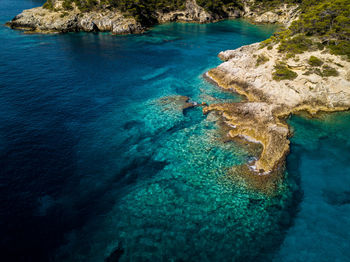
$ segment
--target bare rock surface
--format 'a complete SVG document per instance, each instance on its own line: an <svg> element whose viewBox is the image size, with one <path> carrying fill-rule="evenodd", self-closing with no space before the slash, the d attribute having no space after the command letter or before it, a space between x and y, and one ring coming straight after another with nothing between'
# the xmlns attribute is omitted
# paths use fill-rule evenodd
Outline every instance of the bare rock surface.
<svg viewBox="0 0 350 262"><path fill-rule="evenodd" d="M206 23L214 21L219 19L219 16L216 16L209 13L203 8L199 6L196 2L196 0L187 0L186 4L186 8L184 10L174 11L166 13L164 13L158 12L158 22L160 23L173 22L177 21L178 22L191 22Z"/></svg>
<svg viewBox="0 0 350 262"><path fill-rule="evenodd" d="M114 34L129 34L142 32L146 29L133 18L126 18L122 13L115 9L109 10L102 10L86 12L81 12L76 6L73 10L67 11L60 9L55 9L55 11L49 10L42 7L34 8L33 9L25 10L11 21L6 24L14 29L19 29L38 33L67 32L71 32L84 31L88 32L97 31L108 31ZM59 1L54 5L60 8Z"/></svg>

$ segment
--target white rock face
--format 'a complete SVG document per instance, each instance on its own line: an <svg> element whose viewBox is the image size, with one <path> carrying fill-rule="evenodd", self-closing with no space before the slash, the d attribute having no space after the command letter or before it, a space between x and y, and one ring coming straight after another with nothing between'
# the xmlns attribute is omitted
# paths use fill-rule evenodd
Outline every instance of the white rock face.
<svg viewBox="0 0 350 262"><path fill-rule="evenodd" d="M216 68L222 71L227 78L234 81L246 83L250 90L263 96L267 102L274 104L281 104L293 108L305 104L315 103L330 108L339 106L350 107L350 62L338 56L322 51L305 52L285 61L289 68L299 75L293 80L285 80L277 81L273 79L274 65L278 62L282 60L282 54L279 53L276 46L271 50L267 50L267 48L259 49L259 43L258 43L219 53L220 58L226 61ZM324 65L328 65L338 71L338 76L323 77L311 71L316 68L311 66L308 63L310 56L314 56L324 61ZM257 60L259 56L263 56L269 59L264 63L257 66ZM318 69L322 70L322 66Z"/></svg>
<svg viewBox="0 0 350 262"><path fill-rule="evenodd" d="M41 7L33 8L34 9L25 10L14 18L8 25L13 28L21 29L30 31L43 33L48 32L66 32L85 31L89 32L94 31L109 31L116 34L127 34L144 32L145 28L133 18L126 18L117 10L112 10L94 11L83 13L76 8L68 12L63 10L53 11L48 10ZM58 6L59 1L54 4Z"/></svg>
<svg viewBox="0 0 350 262"><path fill-rule="evenodd" d="M187 0L185 10L175 11L170 12L168 13L164 13L158 12L157 17L158 15L158 22L161 23L178 21L181 22L194 22L205 23L213 21L219 18L211 14L206 11L196 3L196 0Z"/></svg>
<svg viewBox="0 0 350 262"><path fill-rule="evenodd" d="M246 1L244 7L244 12L243 17L247 18L256 23L270 23L274 24L275 23L282 24L288 27L292 22L298 18L299 13L298 6L296 5L289 5L285 4L271 11L263 12L258 11L260 10L251 10L250 6L252 5L251 1Z"/></svg>

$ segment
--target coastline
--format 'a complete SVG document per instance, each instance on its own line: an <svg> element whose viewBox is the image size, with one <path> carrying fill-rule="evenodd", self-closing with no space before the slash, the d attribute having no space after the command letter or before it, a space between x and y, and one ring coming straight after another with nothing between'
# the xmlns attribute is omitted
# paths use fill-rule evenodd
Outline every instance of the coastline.
<svg viewBox="0 0 350 262"><path fill-rule="evenodd" d="M12 29L22 30L31 33L47 34L54 33L58 33L77 32L81 31L88 32L109 32L116 35L135 34L143 33L151 28L152 26L171 22L190 23L211 23L229 19L233 19L242 18L253 24L281 24L286 25L290 24L292 20L296 18L298 14L298 5L290 6L285 4L278 7L273 10L266 11L256 10L251 10L249 6L249 2L245 2L242 10L237 8L232 10L225 10L225 14L220 14L209 12L197 4L195 0L187 0L185 6L184 10L165 12L156 11L156 21L150 24L144 24L130 16L126 16L119 10L115 8L109 8L95 9L88 11L81 11L73 2L73 7L70 11L63 8L63 2L60 0L55 0L54 5L52 10L42 7L38 7L26 10L24 10L10 21L4 24Z"/></svg>
<svg viewBox="0 0 350 262"><path fill-rule="evenodd" d="M315 74L304 74L309 70L309 66L305 66L307 60L314 52L306 52L293 59L286 59L286 64L291 64L298 69L298 78L278 81L273 79L274 64L282 58L275 46L272 51L266 48L260 48L258 43L231 50L222 52L218 55L224 62L216 68L212 69L207 72L208 77L223 89L232 90L245 97L246 101L240 103L224 104L212 104L203 109L204 115L213 112L218 114L230 129L227 134L230 138L241 137L248 137L262 144L263 150L259 158L253 163L248 164L248 168L239 167L240 172L244 171L246 178L257 180L259 176L273 173L278 174L284 169L286 158L290 150L290 143L291 131L286 121L290 115L306 112L312 116L316 116L320 112L333 112L346 111L350 109L350 80L348 72L350 71L350 62L337 56L324 52L316 52L318 57L333 66L342 65L337 67L338 76L321 77ZM261 65L257 65L257 59L260 54L268 55L270 60ZM271 190L264 181L265 185L259 185L260 189ZM250 181L251 185L258 183Z"/></svg>
<svg viewBox="0 0 350 262"><path fill-rule="evenodd" d="M221 52L218 57L225 62L204 75L222 88L230 91L234 91L246 98L247 101L231 104L212 104L203 108L205 114L215 112L221 116L230 128L227 135L232 138L240 137L262 145L263 149L259 159L250 165L247 172L262 175L278 172L283 168L289 149L290 128L285 121L291 115L305 111L314 116L319 112L332 112L350 110L350 62L338 56L322 51L309 51L289 58L279 52L277 45L261 47L259 42L233 50ZM69 12L62 10L62 3L57 0L54 12L40 7L26 10L6 24L14 29L24 30L30 33L60 33L84 31L89 32L110 32L117 35L142 33L150 28L142 24L132 17L125 17L119 10L96 10L88 12L80 12L76 6ZM236 10L224 17L209 13L197 4L195 0L187 0L185 10L157 14L157 24L172 22L199 23L210 23L232 18L243 18L253 23L262 24L270 23L281 24L287 27L298 18L299 13L298 6L289 6L285 4L266 12L252 11L246 1L244 9L240 11ZM336 68L337 75L323 76L318 73L321 69L308 65L308 59L312 56L317 57L331 68ZM293 79L274 80L276 66L280 62L285 68L294 70L296 75Z"/></svg>

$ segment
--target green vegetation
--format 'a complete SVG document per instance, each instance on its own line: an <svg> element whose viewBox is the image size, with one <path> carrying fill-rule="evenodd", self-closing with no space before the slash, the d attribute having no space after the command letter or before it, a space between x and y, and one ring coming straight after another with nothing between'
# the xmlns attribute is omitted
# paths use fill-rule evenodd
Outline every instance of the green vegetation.
<svg viewBox="0 0 350 262"><path fill-rule="evenodd" d="M256 66L258 66L263 64L267 62L268 60L269 62L269 58L262 54L257 57Z"/></svg>
<svg viewBox="0 0 350 262"><path fill-rule="evenodd" d="M62 18L69 15L69 13L68 12L64 12L59 16Z"/></svg>
<svg viewBox="0 0 350 262"><path fill-rule="evenodd" d="M54 8L52 0L46 0L48 1L44 3L43 8L50 9L48 10L53 10Z"/></svg>
<svg viewBox="0 0 350 262"><path fill-rule="evenodd" d="M266 47L271 50L274 44L279 43L278 49L281 53L285 53L287 58L292 57L296 54L302 53L309 50L322 50L326 48L334 54L347 56L350 60L350 0L256 0L253 2L249 3L252 10L259 12L264 12L275 8L284 4L299 4L300 16L298 20L294 21L288 29L282 29L269 39L261 43L261 48ZM120 10L127 16L131 16L144 25L151 25L157 22L157 12L168 12L176 10L183 10L186 4L186 0L64 0L63 8L70 11L73 7L73 3L82 11L88 11L99 8L116 8ZM196 0L198 4L204 8L209 12L219 14L222 18L227 15L225 11L231 8L236 9L243 9L243 0ZM52 0L47 0L43 7L52 10L54 9Z"/></svg>
<svg viewBox="0 0 350 262"><path fill-rule="evenodd" d="M133 17L137 20L145 25L149 25L155 23L156 19L155 11L160 11L167 12L175 10L181 10L185 8L186 0L134 0L132 1L126 0L69 0L64 0L62 7L66 10L73 10L73 2L81 11L86 12L104 7L113 8L117 8L127 16ZM52 0L48 0L43 7L48 9L52 9Z"/></svg>
<svg viewBox="0 0 350 262"><path fill-rule="evenodd" d="M334 76L338 76L339 74L339 72L334 68L327 65L324 65L322 68L322 76L325 77Z"/></svg>
<svg viewBox="0 0 350 262"><path fill-rule="evenodd" d="M273 36L261 42L259 47L262 49L262 48L267 47L268 49L271 48L271 50L274 43L275 37Z"/></svg>
<svg viewBox="0 0 350 262"><path fill-rule="evenodd" d="M62 5L62 7L66 10L72 10L73 9L72 2L65 0Z"/></svg>
<svg viewBox="0 0 350 262"><path fill-rule="evenodd" d="M242 4L241 0L196 0L198 5L202 7L209 12L215 13L220 15L225 16L225 14L224 9L229 8L243 9L243 2Z"/></svg>
<svg viewBox="0 0 350 262"><path fill-rule="evenodd" d="M312 66L316 67L317 65L317 67L322 65L323 63L324 62L320 59L314 56L311 56L308 61L308 63Z"/></svg>
<svg viewBox="0 0 350 262"><path fill-rule="evenodd" d="M281 4L300 4L301 0L255 0L253 3L252 1L251 10L259 10L259 13L262 13L273 9L277 7L281 6Z"/></svg>
<svg viewBox="0 0 350 262"><path fill-rule="evenodd" d="M273 73L273 79L277 81L284 80L292 80L296 78L297 77L297 73L289 69L287 65L285 63L279 62L279 63L275 65L275 70Z"/></svg>
<svg viewBox="0 0 350 262"><path fill-rule="evenodd" d="M309 69L304 75L316 74L322 77L338 76L339 74L339 72L334 68L328 65L324 65L322 68L322 70L318 67L309 68ZM322 64L324 63L320 60L322 63Z"/></svg>
<svg viewBox="0 0 350 262"><path fill-rule="evenodd" d="M113 7L119 9L127 16L131 16L145 25L155 24L156 20L156 12L164 12L164 13L172 11L185 9L186 0L116 0L64 0L63 7L66 10L73 10L73 2L81 11L85 12L104 7ZM226 14L224 10L232 8L238 9L242 9L243 7L241 0L196 0L198 4L209 12L221 15L225 18ZM44 8L53 9L52 0L48 0L44 5Z"/></svg>
<svg viewBox="0 0 350 262"><path fill-rule="evenodd" d="M310 0L302 0L300 6L301 14L298 20L293 22L289 29L280 32L275 34L275 42L280 42L279 51L284 53L288 53L293 56L294 54L301 53L308 50L322 49L326 47L334 54L341 55L345 55L350 58L350 0L322 0L318 1Z"/></svg>
<svg viewBox="0 0 350 262"><path fill-rule="evenodd" d="M281 52L286 52L292 55L299 54L304 52L310 49L313 45L313 41L302 34L300 34L293 37L288 37L282 38L279 46L278 49ZM285 30L288 31L290 30Z"/></svg>

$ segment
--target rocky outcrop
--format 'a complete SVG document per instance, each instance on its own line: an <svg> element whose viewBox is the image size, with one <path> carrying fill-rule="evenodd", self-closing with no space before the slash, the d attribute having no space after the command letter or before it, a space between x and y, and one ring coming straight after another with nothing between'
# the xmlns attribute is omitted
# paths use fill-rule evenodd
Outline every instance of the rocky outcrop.
<svg viewBox="0 0 350 262"><path fill-rule="evenodd" d="M81 12L73 3L73 9L68 11L62 8L62 1L56 0L54 3L54 9L51 10L41 7L25 10L11 21L6 24L12 28L29 31L37 33L68 32L87 31L85 32L100 31L108 31L114 34L125 34L140 33L145 31L146 27L131 17L125 17L118 9L102 8L97 10L86 12ZM176 21L183 22L192 22L205 23L214 21L220 19L218 15L207 13L202 7L198 6L195 0L188 0L186 3L186 8L183 10L167 12L156 12L158 23L172 22Z"/></svg>
<svg viewBox="0 0 350 262"><path fill-rule="evenodd" d="M315 51L299 54L292 58L288 58L279 53L276 46L269 50L265 48L260 48L258 43L232 50L221 52L219 56L224 62L216 68L209 71L207 75L220 86L225 89L233 90L247 98L247 102L228 104L213 104L203 109L204 113L215 112L220 115L229 128L228 137L240 137L254 143L260 143L263 148L261 155L255 162L249 163L248 168L240 168L240 172L244 171L251 180L252 173L262 175L278 172L284 164L286 155L289 151L289 142L288 138L290 134L288 126L284 120L291 114L297 114L305 111L312 115L320 111L330 112L348 110L350 109L350 62L338 56L330 54L325 51ZM297 76L293 79L277 80L273 77L275 70L275 65L283 61L285 66L295 72ZM317 66L310 64L310 56L316 57L324 64ZM328 70L332 68L332 75L322 74L322 70Z"/></svg>
<svg viewBox="0 0 350 262"><path fill-rule="evenodd" d="M169 96L161 97L161 98L157 100L157 102L165 111L168 110L175 110L184 112L186 110L190 108L203 106L207 106L207 104L203 102L199 103L192 101L189 97L185 96L177 95L171 95L173 96Z"/></svg>
<svg viewBox="0 0 350 262"><path fill-rule="evenodd" d="M211 14L201 7L196 3L196 0L188 0L186 3L185 7L186 7L184 10L174 11L166 13L160 12L157 13L158 21L160 23L173 22L177 21L178 22L192 22L205 23L212 22L221 18L217 15L213 14Z"/></svg>
<svg viewBox="0 0 350 262"><path fill-rule="evenodd" d="M145 28L133 18L126 18L118 10L105 10L86 12L85 13L81 12L76 8L68 12L58 8L55 12L41 7L33 8L34 9L25 10L11 21L6 24L14 29L19 29L38 33L67 32L71 32L84 31L88 32L97 31L108 31L114 34L127 34L143 32Z"/></svg>
<svg viewBox="0 0 350 262"><path fill-rule="evenodd" d="M219 112L224 120L224 122L229 128L228 136L232 138L239 137L253 143L260 143L263 148L261 155L258 161L251 163L249 167L253 171L263 175L269 174L273 170L280 164L281 159L283 159L289 151L289 142L288 138L289 134L289 130L287 125L274 116L277 114L281 115L287 113L282 106L279 105L269 104L265 102L244 102L242 103L213 104L203 109L203 112L206 114L211 111Z"/></svg>
<svg viewBox="0 0 350 262"><path fill-rule="evenodd" d="M180 22L190 22L205 23L217 21L223 19L244 17L255 23L274 23L289 24L293 19L297 17L297 6L292 6L284 5L271 11L265 12L259 9L255 10L251 10L252 1L247 1L243 2L243 10L237 7L223 7L223 12L219 14L212 13L199 6L195 0L187 0L183 10L172 11L168 12L158 11L155 14L156 20L143 25L134 18L125 16L117 9L101 5L99 9L87 12L82 12L72 3L72 10L65 10L62 6L62 0L54 0L52 10L46 9L41 7L25 10L11 21L6 24L14 29L24 30L37 33L70 32L84 31L88 32L107 31L116 34L127 34L140 33L146 30L149 25L153 23Z"/></svg>
<svg viewBox="0 0 350 262"><path fill-rule="evenodd" d="M252 1L247 1L249 2L245 2L243 16L251 21L251 22L261 24L265 23L276 24L281 24L287 26L289 26L292 22L298 18L299 12L298 5L292 5L284 4L282 5L267 11L262 8L256 7L253 9Z"/></svg>

